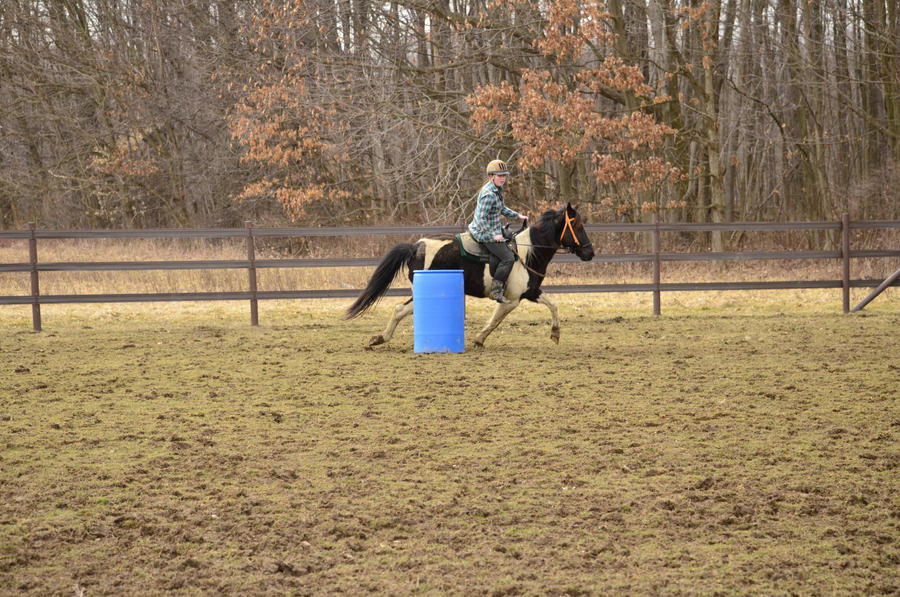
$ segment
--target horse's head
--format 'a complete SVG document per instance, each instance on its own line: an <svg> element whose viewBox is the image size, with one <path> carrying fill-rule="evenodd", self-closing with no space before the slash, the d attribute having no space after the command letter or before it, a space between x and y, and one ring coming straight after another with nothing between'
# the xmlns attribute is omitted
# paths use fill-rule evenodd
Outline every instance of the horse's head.
<svg viewBox="0 0 900 597"><path fill-rule="evenodd" d="M557 231L557 238L561 245L570 252L575 254L583 261L590 261L594 256L594 251L592 245L583 225L583 221L576 209L567 203L566 207L562 210L558 220Z"/></svg>

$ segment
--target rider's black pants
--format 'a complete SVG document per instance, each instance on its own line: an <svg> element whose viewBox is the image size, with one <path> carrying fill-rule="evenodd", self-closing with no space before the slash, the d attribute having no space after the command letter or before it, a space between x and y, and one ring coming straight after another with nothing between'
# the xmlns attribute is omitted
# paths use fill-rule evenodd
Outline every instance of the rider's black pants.
<svg viewBox="0 0 900 597"><path fill-rule="evenodd" d="M515 255L505 242L486 242L482 243L485 247L499 262L494 273L493 278L501 282L505 283L510 273L515 260Z"/></svg>

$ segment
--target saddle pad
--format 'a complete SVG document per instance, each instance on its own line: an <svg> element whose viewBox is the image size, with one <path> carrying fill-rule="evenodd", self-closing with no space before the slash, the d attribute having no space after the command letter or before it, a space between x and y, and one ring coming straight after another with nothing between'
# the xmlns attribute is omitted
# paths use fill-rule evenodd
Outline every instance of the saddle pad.
<svg viewBox="0 0 900 597"><path fill-rule="evenodd" d="M456 234L459 244L461 257L476 262L488 263L490 255L484 247L477 241L473 238L469 232L465 232Z"/></svg>
<svg viewBox="0 0 900 597"><path fill-rule="evenodd" d="M455 235L458 241L460 249L460 256L465 259L476 262L485 263L489 263L492 255L485 249L483 245L474 239L469 232L463 232ZM518 260L515 240L513 239L510 247Z"/></svg>

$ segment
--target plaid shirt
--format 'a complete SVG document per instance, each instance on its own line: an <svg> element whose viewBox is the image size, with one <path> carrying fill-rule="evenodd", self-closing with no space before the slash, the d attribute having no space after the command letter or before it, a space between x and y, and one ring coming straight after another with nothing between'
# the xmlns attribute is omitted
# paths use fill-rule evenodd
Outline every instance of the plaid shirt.
<svg viewBox="0 0 900 597"><path fill-rule="evenodd" d="M503 205L502 187L498 187L490 180L482 188L478 197L474 216L472 222L468 225L468 229L473 238L479 242L493 242L493 237L501 234L501 215L511 218L520 218L519 213Z"/></svg>

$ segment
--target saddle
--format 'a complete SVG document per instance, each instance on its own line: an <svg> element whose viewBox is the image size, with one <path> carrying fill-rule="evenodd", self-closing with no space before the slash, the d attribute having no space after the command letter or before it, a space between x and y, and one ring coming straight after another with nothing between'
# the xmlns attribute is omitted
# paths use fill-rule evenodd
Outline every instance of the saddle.
<svg viewBox="0 0 900 597"><path fill-rule="evenodd" d="M469 261L491 265L492 269L496 267L496 264L490 264L494 258L481 243L475 240L468 231L454 235L458 242L460 253L460 257ZM517 261L519 260L515 235L509 231L509 227L505 226L502 232Z"/></svg>
<svg viewBox="0 0 900 597"><path fill-rule="evenodd" d="M469 261L480 263L489 263L490 254L480 243L473 238L469 232L463 232L455 235L459 245L460 257Z"/></svg>

